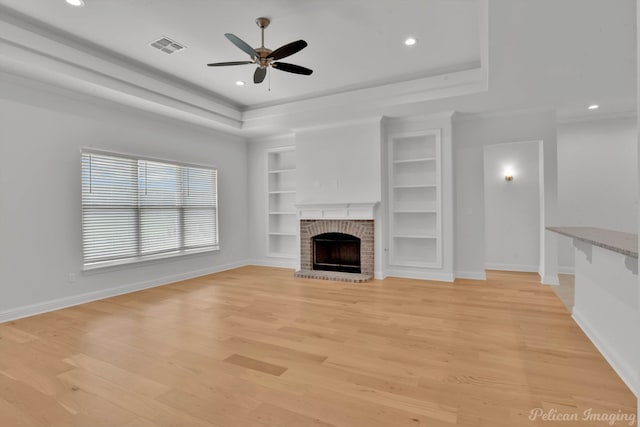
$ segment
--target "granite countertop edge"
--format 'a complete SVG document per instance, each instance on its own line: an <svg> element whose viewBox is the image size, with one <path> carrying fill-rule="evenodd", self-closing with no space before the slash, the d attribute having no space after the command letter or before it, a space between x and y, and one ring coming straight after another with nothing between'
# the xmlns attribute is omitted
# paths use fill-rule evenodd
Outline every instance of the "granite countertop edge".
<svg viewBox="0 0 640 427"><path fill-rule="evenodd" d="M637 234L627 233L599 228L591 227L546 227L547 230L569 237L577 239L594 245L606 249L631 257L638 258L638 238Z"/></svg>

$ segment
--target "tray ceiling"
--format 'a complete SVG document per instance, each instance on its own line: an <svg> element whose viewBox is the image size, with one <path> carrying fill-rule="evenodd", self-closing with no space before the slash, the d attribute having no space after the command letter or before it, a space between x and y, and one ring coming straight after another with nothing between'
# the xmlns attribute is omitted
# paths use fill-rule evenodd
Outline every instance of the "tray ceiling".
<svg viewBox="0 0 640 427"><path fill-rule="evenodd" d="M133 62L148 66L209 92L241 108L278 104L282 102L413 79L441 73L479 67L481 46L480 19L482 2L475 0L354 0L347 1L329 0L213 0L163 1L85 0L85 7L71 7L63 0L1 0L1 4L78 39L114 52ZM298 39L305 39L310 46L286 60L315 70L309 77L273 71L264 84L252 84L253 65L212 69L204 65L210 62L246 60L247 56L223 36L230 31L255 47L260 45L260 32L254 21L259 16L269 17L272 21L265 33L265 45L272 49ZM169 55L148 45L161 37L167 37L185 46L183 50ZM402 43L409 35L419 41L409 48ZM241 87L234 85L239 79L248 83Z"/></svg>

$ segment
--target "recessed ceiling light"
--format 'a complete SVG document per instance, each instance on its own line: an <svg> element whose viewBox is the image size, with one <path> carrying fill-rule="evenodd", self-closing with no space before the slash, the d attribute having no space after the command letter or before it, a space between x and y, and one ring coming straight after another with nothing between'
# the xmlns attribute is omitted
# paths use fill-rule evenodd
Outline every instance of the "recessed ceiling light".
<svg viewBox="0 0 640 427"><path fill-rule="evenodd" d="M83 6L85 4L83 0L66 0L66 2L70 5L78 7Z"/></svg>
<svg viewBox="0 0 640 427"><path fill-rule="evenodd" d="M411 38L407 38L404 42L405 45L410 46L415 45L417 41L415 38L409 37Z"/></svg>
<svg viewBox="0 0 640 427"><path fill-rule="evenodd" d="M245 84L245 82L243 81L237 81L234 83L238 86L244 86Z"/></svg>
<svg viewBox="0 0 640 427"><path fill-rule="evenodd" d="M588 106L589 111L590 110L594 110L599 108L599 105L595 104Z"/></svg>

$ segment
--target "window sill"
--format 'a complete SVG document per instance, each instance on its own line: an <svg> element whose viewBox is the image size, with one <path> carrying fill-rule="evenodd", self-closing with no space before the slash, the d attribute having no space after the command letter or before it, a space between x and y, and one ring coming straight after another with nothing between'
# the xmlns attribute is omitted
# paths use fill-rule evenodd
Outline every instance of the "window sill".
<svg viewBox="0 0 640 427"><path fill-rule="evenodd" d="M98 272L104 270L116 270L120 267L134 266L161 261L174 259L191 255L211 253L212 252L216 252L220 250L219 246L211 247L177 251L172 253L166 253L133 258L122 260L98 262L86 265L83 265L82 272L87 273Z"/></svg>

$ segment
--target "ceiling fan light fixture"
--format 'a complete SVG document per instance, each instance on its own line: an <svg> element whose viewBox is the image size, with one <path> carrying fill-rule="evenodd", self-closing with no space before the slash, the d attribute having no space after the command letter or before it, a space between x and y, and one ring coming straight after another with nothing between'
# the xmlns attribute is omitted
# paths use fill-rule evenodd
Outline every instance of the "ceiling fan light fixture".
<svg viewBox="0 0 640 427"><path fill-rule="evenodd" d="M412 46L416 44L417 42L416 38L410 37L406 39L405 38L404 44L407 46Z"/></svg>
<svg viewBox="0 0 640 427"><path fill-rule="evenodd" d="M244 86L245 84L245 82L243 81L239 81L241 80L237 81L236 80L235 85L240 86Z"/></svg>
<svg viewBox="0 0 640 427"><path fill-rule="evenodd" d="M282 46L274 50L265 47L264 40L264 29L269 26L270 22L269 18L263 17L258 17L255 22L261 31L261 43L260 47L254 48L244 41L232 33L224 33L225 37L233 44L245 53L249 55L250 61L234 61L210 63L206 66L213 67L253 64L257 66L254 73L253 80L254 84L259 84L263 82L267 74L268 68L274 68L289 73L307 75L311 75L313 71L305 67L289 63L279 62L279 60L290 56L302 50L308 45L306 41L302 40L295 41ZM236 85L241 85L237 81Z"/></svg>
<svg viewBox="0 0 640 427"><path fill-rule="evenodd" d="M76 7L80 7L85 5L84 0L66 0L66 3L72 6Z"/></svg>

